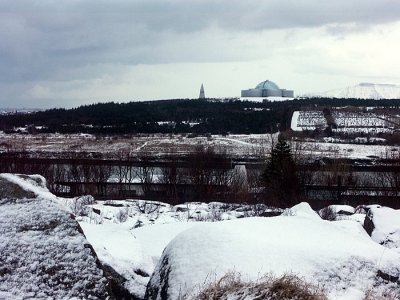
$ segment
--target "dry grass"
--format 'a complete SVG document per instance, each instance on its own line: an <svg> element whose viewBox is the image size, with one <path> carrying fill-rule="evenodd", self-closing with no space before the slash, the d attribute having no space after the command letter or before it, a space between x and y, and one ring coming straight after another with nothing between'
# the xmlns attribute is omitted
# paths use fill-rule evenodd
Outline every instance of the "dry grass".
<svg viewBox="0 0 400 300"><path fill-rule="evenodd" d="M272 295L270 299L290 299L319 300L328 299L316 286L306 282L300 278L294 275L285 275L282 277L274 280L271 285L268 292Z"/></svg>
<svg viewBox="0 0 400 300"><path fill-rule="evenodd" d="M243 289L247 284L243 282L238 274L233 272L227 274L217 281L211 283L207 286L197 295L192 298L197 300L216 299L223 299L224 295L227 295L235 292L235 291Z"/></svg>
<svg viewBox="0 0 400 300"><path fill-rule="evenodd" d="M324 300L328 299L317 287L304 281L304 280L295 275L287 274L279 278L275 278L269 275L262 278L256 282L244 281L240 278L240 274L234 273L228 273L216 282L211 283L196 295L193 297L185 297L185 299L202 300L222 300L226 299L235 300L249 299L282 300L296 299L309 300Z"/></svg>

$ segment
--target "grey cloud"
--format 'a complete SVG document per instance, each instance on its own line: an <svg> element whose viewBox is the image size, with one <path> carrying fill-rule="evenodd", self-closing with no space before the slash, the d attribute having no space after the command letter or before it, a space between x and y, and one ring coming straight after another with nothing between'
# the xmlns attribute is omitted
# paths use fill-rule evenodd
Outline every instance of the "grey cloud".
<svg viewBox="0 0 400 300"><path fill-rule="evenodd" d="M104 16L108 19L114 17L121 18L134 24L144 24L154 30L172 30L178 32L199 30L212 25L216 25L228 30L252 30L320 26L333 23L349 23L376 24L390 22L400 19L400 3L396 0L344 0L330 1L308 0L289 0L285 1L277 0L259 1L227 0L223 1L207 0L173 1L158 0L140 1L108 1L100 0L95 3L90 1L73 9L82 9L87 13L100 18Z"/></svg>
<svg viewBox="0 0 400 300"><path fill-rule="evenodd" d="M284 1L276 0L262 1L224 0L137 0L133 1L123 0L116 0L36 1L16 0L0 3L1 24L8 32L0 32L0 37L8 50L16 55L25 47L31 50L35 56L40 54L54 56L58 54L62 57L79 57L84 53L88 59L92 55L93 60L102 59L106 62L115 59L109 51L117 51L123 61L131 56L133 63L138 59L128 53L122 53L121 49L150 48L163 43L173 43L175 39L179 39L181 34L195 33L212 27L216 27L226 31L237 32L292 28L315 27L331 24L339 24L335 29L339 29L349 23L357 24L361 27L400 20L400 3L396 0L343 0L331 1L309 0L290 0Z"/></svg>
<svg viewBox="0 0 400 300"><path fill-rule="evenodd" d="M155 31L171 30L177 32L183 32L200 30L213 25L219 26L227 30L256 30L265 29L320 26L332 23L346 23L350 22L368 24L376 24L395 21L400 19L400 3L396 0L343 0L331 1L309 0L289 0L285 1L277 0L252 1L234 0L137 0L133 1L125 0L118 0L110 1L106 0L68 1L26 1L16 0L0 4L0 12L24 17L28 25L44 31L61 31L75 30L80 27L89 27L93 25L124 26L129 30L136 26L141 25Z"/></svg>
<svg viewBox="0 0 400 300"><path fill-rule="evenodd" d="M240 59L240 53L235 56L224 47L231 44L218 41L222 36L207 36L215 34L215 29L226 34L224 38L273 29L285 29L289 31L297 28L326 27L328 34L340 35L352 30L360 30L376 25L400 20L400 2L396 0L340 0L332 1L310 0L264 0L256 1L234 0L48 0L40 1L15 0L0 2L0 82L5 83L31 82L43 80L63 81L90 78L116 68L111 65L129 65L186 62L222 61L232 59ZM196 41L200 41L204 44L196 46Z"/></svg>

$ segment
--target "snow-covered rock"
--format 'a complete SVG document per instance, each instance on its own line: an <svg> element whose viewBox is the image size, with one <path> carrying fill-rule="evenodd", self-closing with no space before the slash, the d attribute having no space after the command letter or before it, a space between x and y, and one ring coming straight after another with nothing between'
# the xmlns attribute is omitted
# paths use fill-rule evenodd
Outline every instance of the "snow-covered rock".
<svg viewBox="0 0 400 300"><path fill-rule="evenodd" d="M63 207L51 199L12 199L2 198L0 204L0 299L105 299L110 296L108 289L108 283L92 249L81 232L79 225Z"/></svg>
<svg viewBox="0 0 400 300"><path fill-rule="evenodd" d="M352 216L355 214L355 210L356 209L351 206L347 205L331 205L326 207L319 210L318 214L322 219L332 221L339 220L354 219L359 220L356 218L350 217L348 216ZM362 216L362 223L364 220L364 216Z"/></svg>
<svg viewBox="0 0 400 300"><path fill-rule="evenodd" d="M56 197L50 193L46 186L46 181L44 177L40 175L28 175L18 174L0 173L0 198L14 199L31 198L35 198L40 197L49 199L53 199Z"/></svg>
<svg viewBox="0 0 400 300"><path fill-rule="evenodd" d="M88 240L93 247L97 255L103 266L107 268L112 268L119 276L119 285L123 286L130 294L139 299L143 299L145 287L154 268L151 258L144 250L141 244L129 230L117 224L110 223L101 225L82 222L80 224Z"/></svg>
<svg viewBox="0 0 400 300"><path fill-rule="evenodd" d="M347 205L330 205L329 208L331 208L336 214L345 215L351 215L355 213L355 208L351 206Z"/></svg>
<svg viewBox="0 0 400 300"><path fill-rule="evenodd" d="M46 181L42 176L32 175L0 174L0 299L119 299L134 300L139 299L131 294L125 283L124 273L115 267L123 264L123 258L117 257L119 264L101 264L98 258L104 253L103 248L95 249L100 251L100 255L96 254L86 239L80 226L73 215L74 211L69 204L82 200L87 205L93 202L92 197L86 196L76 199L60 199L50 193L46 187ZM127 253L133 249L127 249L119 249L119 252Z"/></svg>
<svg viewBox="0 0 400 300"><path fill-rule="evenodd" d="M351 221L327 222L312 214L306 205L302 204L294 210L298 215L281 216L268 218L251 218L200 224L180 234L168 244L148 284L145 299L178 299L178 295L183 295L204 287L204 283L217 280L229 272L233 271L241 274L244 279L256 280L264 274L271 273L277 276L289 273L298 275L311 283L319 285L331 299L363 299L366 291L370 288L386 284L376 274L386 274L396 279L400 275L399 254L372 241L359 224ZM400 292L399 285L394 285L396 292Z"/></svg>
<svg viewBox="0 0 400 300"><path fill-rule="evenodd" d="M400 210L396 210L388 207L384 207L377 205L370 205L364 223L364 227L373 240L382 245L389 248L393 248L400 253Z"/></svg>
<svg viewBox="0 0 400 300"><path fill-rule="evenodd" d="M285 210L282 214L282 215L291 216L296 216L309 218L313 218L320 219L320 217L311 207L308 203L304 202L302 202L290 208Z"/></svg>

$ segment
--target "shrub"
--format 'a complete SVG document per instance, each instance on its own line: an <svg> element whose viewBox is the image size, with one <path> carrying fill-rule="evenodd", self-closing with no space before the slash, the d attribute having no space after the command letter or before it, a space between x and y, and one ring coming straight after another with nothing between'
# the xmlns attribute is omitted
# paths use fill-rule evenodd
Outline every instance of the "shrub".
<svg viewBox="0 0 400 300"><path fill-rule="evenodd" d="M134 202L134 206L138 212L142 213L143 214L151 214L155 213L158 215L160 208L160 204L161 203L157 202L142 200L138 200Z"/></svg>
<svg viewBox="0 0 400 300"><path fill-rule="evenodd" d="M119 223L122 223L127 221L129 215L129 211L128 207L126 207L117 211L116 216L115 216Z"/></svg>
<svg viewBox="0 0 400 300"><path fill-rule="evenodd" d="M87 206L95 203L93 196L89 195L86 195L74 198L70 204L70 207L75 216L87 216L90 210Z"/></svg>

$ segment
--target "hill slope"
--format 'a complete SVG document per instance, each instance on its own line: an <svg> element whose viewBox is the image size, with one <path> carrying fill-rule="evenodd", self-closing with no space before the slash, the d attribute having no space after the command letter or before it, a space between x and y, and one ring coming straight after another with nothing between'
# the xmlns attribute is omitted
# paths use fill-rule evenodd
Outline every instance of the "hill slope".
<svg viewBox="0 0 400 300"><path fill-rule="evenodd" d="M354 86L350 86L345 88L332 90L324 92L318 95L322 97L343 98L370 99L376 99L374 100L383 99L400 99L400 85L390 84L361 83Z"/></svg>

